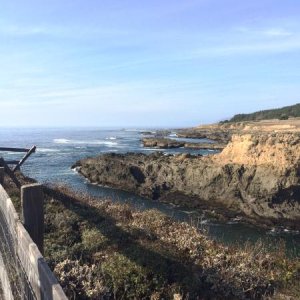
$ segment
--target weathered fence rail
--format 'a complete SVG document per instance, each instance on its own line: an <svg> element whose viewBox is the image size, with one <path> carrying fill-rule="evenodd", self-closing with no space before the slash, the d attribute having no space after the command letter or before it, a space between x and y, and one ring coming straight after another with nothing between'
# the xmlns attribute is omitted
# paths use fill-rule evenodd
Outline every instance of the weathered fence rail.
<svg viewBox="0 0 300 300"><path fill-rule="evenodd" d="M42 210L41 191L39 185L30 185L22 187L22 213L24 221L24 226L21 221L10 198L0 183L0 279L1 289L0 299L10 300L15 299L60 300L65 300L67 299L62 289L54 275L47 264L41 253L43 250L42 232L43 228L36 228L39 223L43 222ZM3 180L3 168L0 168L0 181Z"/></svg>
<svg viewBox="0 0 300 300"><path fill-rule="evenodd" d="M20 148L4 147L0 147L0 152L13 152L20 153L18 152L23 152L27 153L22 157L22 159L18 161L16 160L4 160L3 157L0 157L0 167L4 167L6 172L11 178L18 187L20 187L20 184L17 178L14 173L15 171L20 170L20 168L26 161L30 156L31 154L36 152L36 146L32 146L31 148ZM12 169L8 166L10 165L15 165Z"/></svg>

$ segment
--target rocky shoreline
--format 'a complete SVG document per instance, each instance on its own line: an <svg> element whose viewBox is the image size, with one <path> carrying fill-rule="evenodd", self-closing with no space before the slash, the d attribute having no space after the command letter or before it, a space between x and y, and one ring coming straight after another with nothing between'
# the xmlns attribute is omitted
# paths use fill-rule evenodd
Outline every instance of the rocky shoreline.
<svg viewBox="0 0 300 300"><path fill-rule="evenodd" d="M300 138L299 133L276 133L270 134L262 133L260 134L241 134L232 136L232 140L220 154L203 157L186 154L176 155L165 155L161 153L155 153L150 155L127 153L129 154L105 154L95 158L90 158L79 161L73 166L78 168L80 174L89 179L91 182L129 191L148 198L193 208L214 207L220 214L229 215L238 214L256 223L271 225L278 224L296 229L300 229L300 181L299 177L300 163Z"/></svg>
<svg viewBox="0 0 300 300"><path fill-rule="evenodd" d="M155 137L153 138L143 138L142 141L143 146L147 148L147 147L161 149L183 148L193 149L212 150L222 150L224 149L226 145L225 144L217 143L193 143L165 138L159 138Z"/></svg>

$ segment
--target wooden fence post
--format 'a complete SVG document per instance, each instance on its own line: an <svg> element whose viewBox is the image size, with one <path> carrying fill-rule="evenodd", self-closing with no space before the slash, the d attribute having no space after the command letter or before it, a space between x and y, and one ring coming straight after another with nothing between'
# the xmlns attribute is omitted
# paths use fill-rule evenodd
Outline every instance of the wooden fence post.
<svg viewBox="0 0 300 300"><path fill-rule="evenodd" d="M4 172L5 168L4 167L0 167L0 184L3 185L4 181Z"/></svg>
<svg viewBox="0 0 300 300"><path fill-rule="evenodd" d="M43 189L41 184L29 184L21 187L22 216L25 229L26 229L34 242L35 242L41 253L43 256L44 244L44 213L43 204L44 200Z"/></svg>

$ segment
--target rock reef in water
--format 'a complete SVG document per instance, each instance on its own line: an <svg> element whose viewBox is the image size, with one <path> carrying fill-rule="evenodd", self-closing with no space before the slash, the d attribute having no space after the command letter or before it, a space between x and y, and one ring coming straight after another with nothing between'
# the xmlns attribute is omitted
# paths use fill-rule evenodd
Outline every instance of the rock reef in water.
<svg viewBox="0 0 300 300"><path fill-rule="evenodd" d="M92 182L129 191L148 198L175 203L190 207L200 207L204 203L215 205L221 205L229 210L240 212L249 217L258 220L269 219L281 224L299 228L300 220L300 134L296 132L263 133L257 134L237 134L232 136L232 140L221 153L204 157L185 154L177 155L165 155L161 153L155 153L150 155L138 154L105 154L95 158L84 159L76 163L79 168L79 172Z"/></svg>

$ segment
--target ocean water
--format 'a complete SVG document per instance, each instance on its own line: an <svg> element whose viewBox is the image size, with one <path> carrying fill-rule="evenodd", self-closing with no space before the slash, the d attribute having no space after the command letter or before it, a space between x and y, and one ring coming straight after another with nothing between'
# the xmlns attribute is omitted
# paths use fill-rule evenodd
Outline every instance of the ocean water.
<svg viewBox="0 0 300 300"><path fill-rule="evenodd" d="M97 197L111 198L113 201L128 202L140 209L146 209L155 208L179 221L185 221L196 224L209 234L213 238L226 244L243 243L247 241L254 242L261 240L267 244L277 243L281 239L286 242L289 253L300 256L300 232L292 232L282 228L266 230L243 224L235 220L225 223L217 223L203 217L201 212L183 210L175 206L161 203L143 198L124 191L89 184L86 180L70 168L77 160L110 152L121 153L132 152L151 153L157 149L144 149L141 143L142 131L155 131L144 129L123 129L77 128L62 129L52 128L35 129L31 128L0 128L0 147L24 147L29 148L33 145L37 145L37 152L32 155L22 167L22 172L42 183L63 183L76 190L87 193ZM181 148L163 150L164 153L186 153L207 155L215 152L206 150L193 150ZM20 153L2 152L1 154L6 160L19 159L25 154ZM209 142L208 140L186 139L186 141L199 142ZM179 139L172 132L170 138Z"/></svg>

